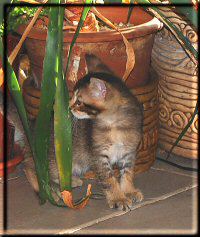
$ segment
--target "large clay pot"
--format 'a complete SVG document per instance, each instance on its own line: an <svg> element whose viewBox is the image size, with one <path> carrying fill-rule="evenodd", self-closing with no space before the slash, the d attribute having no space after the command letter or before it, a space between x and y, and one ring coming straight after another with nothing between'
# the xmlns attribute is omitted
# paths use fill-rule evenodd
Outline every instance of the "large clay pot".
<svg viewBox="0 0 200 237"><path fill-rule="evenodd" d="M120 34L114 30L104 31L88 33L84 32L80 33L73 50L71 67L67 76L68 81L73 82L82 77L85 74L84 53L92 53L97 56L115 72L115 74L122 78L125 71L127 57L124 43ZM160 22L155 18L152 17L139 7L135 7L130 22L135 26L124 28L122 31L127 39L131 42L135 51L136 61L134 68L127 80L127 85L131 88L137 86L144 85L148 82L149 76L150 61L152 48L155 34L161 26ZM47 34L46 30L33 28L30 32L25 42L25 46L31 62L31 67L40 82L42 79L43 63L45 52L45 47ZM122 22L126 22L129 7L97 7L98 10L106 17L110 20L117 23ZM64 69L66 64L69 47L73 37L74 33L64 32ZM20 26L17 32L21 34L24 32L25 26ZM70 89L74 85L69 84Z"/></svg>
<svg viewBox="0 0 200 237"><path fill-rule="evenodd" d="M177 41L173 35L165 28L156 35L152 55L152 65L158 75L159 79L158 91L159 97L159 147L161 150L161 154L165 155L169 151L181 132L187 124L193 114L198 98L198 88L197 65L194 64L187 55L183 48ZM194 121L178 144L173 150L174 155L192 159L198 159L198 117L196 114ZM174 13L168 12L170 18L188 39L197 50L198 44L197 33L182 19Z"/></svg>

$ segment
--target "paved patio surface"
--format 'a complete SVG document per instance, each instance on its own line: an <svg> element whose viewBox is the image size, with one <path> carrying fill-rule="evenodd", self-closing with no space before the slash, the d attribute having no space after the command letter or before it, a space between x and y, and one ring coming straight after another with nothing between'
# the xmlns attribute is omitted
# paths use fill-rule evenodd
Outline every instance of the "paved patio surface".
<svg viewBox="0 0 200 237"><path fill-rule="evenodd" d="M136 186L142 190L145 197L143 202L134 205L131 211L121 211L109 209L104 199L100 200L91 199L85 208L77 211L66 208L59 208L48 203L40 206L37 197L30 187L20 167L19 166L13 179L8 181L8 192L7 196L8 202L8 217L7 221L8 227L8 233L13 234L106 234L144 234L148 233L155 234L178 234L185 233L189 234L197 232L197 176L195 172L190 172L181 170L159 161L156 161L149 171L139 175L136 178ZM93 193L99 191L99 187L95 186L95 181L92 180ZM76 190L75 195L86 190L87 181L81 190ZM0 187L2 191L3 184L1 182Z"/></svg>

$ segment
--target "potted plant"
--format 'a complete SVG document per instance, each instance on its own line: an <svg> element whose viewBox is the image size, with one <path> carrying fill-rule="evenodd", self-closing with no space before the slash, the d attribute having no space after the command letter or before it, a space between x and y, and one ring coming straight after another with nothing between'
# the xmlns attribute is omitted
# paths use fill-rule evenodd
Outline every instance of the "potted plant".
<svg viewBox="0 0 200 237"><path fill-rule="evenodd" d="M62 41L62 24L59 25L58 29L55 28L56 24L56 18L60 23L63 22L62 14L64 14L61 8L55 10L51 10L50 15L52 20L49 26L46 55L44 62L44 69L43 76L42 91L43 91L40 103L40 110L37 119L37 124L36 128L37 132L37 136L35 140L36 144L32 144L32 137L31 137L26 118L26 114L24 108L20 110L20 105L18 108L23 121L24 121L24 125L30 144L32 148L35 159L38 178L40 186L40 197L42 201L49 199L52 203L56 203L52 199L50 191L49 182L48 170L43 169L48 166L46 154L46 142L44 138L49 136L48 131L41 131L44 124L48 127L49 125L49 120L50 116L49 113L53 103L54 93L55 92L55 100L56 98L55 108L54 113L55 111L56 116L60 116L61 122L59 125L69 132L66 134L62 134L65 138L68 150L63 147L62 154L68 154L69 160L64 162L63 156L59 157L57 161L61 163L61 167L66 167L66 172L70 172L70 159L71 153L70 146L70 120L64 121L62 115L63 114L59 114L59 107L63 105L63 113L68 117L69 112L64 104L64 103L69 100L65 100L68 95L64 95L62 90L65 86L62 79L62 60L61 56L62 48L61 49ZM48 75L50 76L52 72L52 69L57 70L60 80L58 80L60 84L57 86L56 91L52 87L51 83L48 79ZM70 180L65 176L61 181L61 188L62 194L66 190L71 190L70 185ZM89 10L89 6L86 6L83 11L82 17L79 22L75 35L75 39L82 25L82 21L81 20L85 19ZM58 56L59 68L55 68L55 59L51 57L53 52L55 53L53 57ZM17 95L11 86L10 88L16 100L21 101L20 103L23 101L21 96L17 98ZM17 81L14 75L10 74L11 81L15 84L17 90ZM148 93L154 94L155 85L148 88ZM50 39L54 43L55 47L50 50L48 46L49 46ZM157 96L152 99L150 104L157 104ZM73 40L69 52L69 57L74 43ZM52 90L48 90L49 93L47 95L47 85L51 87ZM149 119L149 115L154 111L150 111L146 118ZM57 40L61 43L57 47L56 44ZM147 143L150 142L150 139L146 139ZM52 68L48 66L52 63ZM9 70L11 73L11 69L9 66ZM140 92L143 90L140 87ZM141 93L138 93L138 98L139 96ZM90 1L86 1L87 4ZM60 15L57 13L63 13ZM60 172L64 172L61 169ZM46 185L42 185L43 182ZM62 139L61 137L58 139ZM72 207L74 206L70 204Z"/></svg>

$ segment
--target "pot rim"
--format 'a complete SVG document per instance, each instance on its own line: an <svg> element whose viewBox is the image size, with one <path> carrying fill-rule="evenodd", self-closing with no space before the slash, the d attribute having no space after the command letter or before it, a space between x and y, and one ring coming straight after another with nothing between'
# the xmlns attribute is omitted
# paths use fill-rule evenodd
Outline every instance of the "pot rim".
<svg viewBox="0 0 200 237"><path fill-rule="evenodd" d="M124 34L124 36L128 39L130 39L140 37L154 33L161 29L163 25L156 17L154 17L149 21L139 25L128 27L119 30ZM89 32L81 32L78 37L76 41L77 43L91 42L91 43L95 42L108 41L106 42L122 40L122 37L120 33L114 30L108 30L110 31ZM34 39L38 39L42 41L46 41L47 34L47 30L41 29L32 28L27 37L28 38ZM65 32L64 30L64 36L63 41L66 42L71 43L74 35L74 31L73 33ZM21 35L22 35L25 29L26 29L26 25L25 24L18 26L17 33Z"/></svg>

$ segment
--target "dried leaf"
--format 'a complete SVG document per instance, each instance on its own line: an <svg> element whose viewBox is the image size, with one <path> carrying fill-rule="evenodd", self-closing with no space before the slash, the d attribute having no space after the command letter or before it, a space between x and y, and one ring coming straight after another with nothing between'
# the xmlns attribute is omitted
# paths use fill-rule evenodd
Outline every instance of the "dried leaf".
<svg viewBox="0 0 200 237"><path fill-rule="evenodd" d="M80 202L73 204L73 201L72 192L64 190L65 191L61 192L62 197L65 204L69 207L73 209L80 209L84 208L87 204L92 193L91 190L91 184L88 184L87 192L86 197L81 200Z"/></svg>
<svg viewBox="0 0 200 237"><path fill-rule="evenodd" d="M125 82L133 69L135 64L135 55L134 50L131 43L130 43L119 29L109 20L100 13L99 13L95 7L92 7L91 10L94 14L108 25L114 29L122 35L123 41L126 47L127 59L126 65L126 69L124 75L123 74L123 79Z"/></svg>

